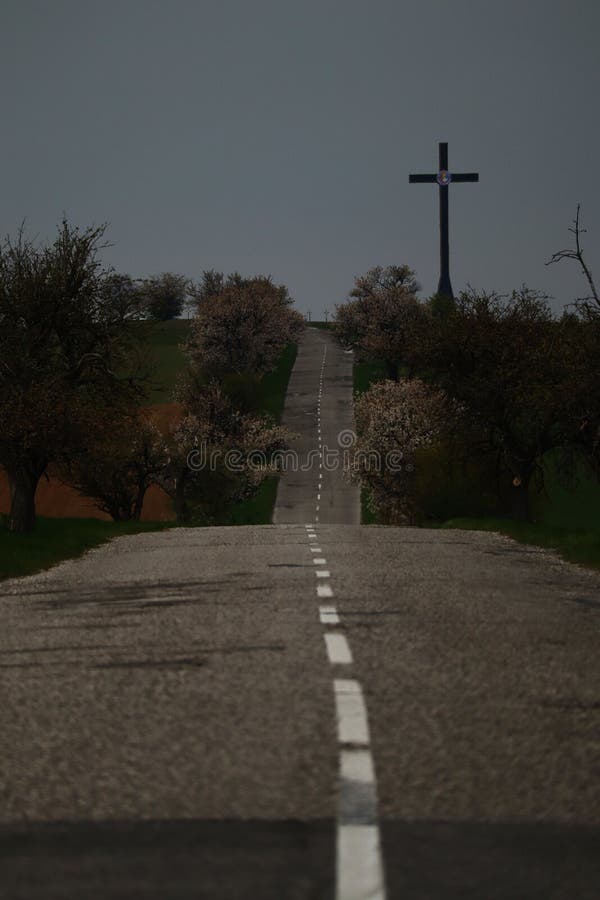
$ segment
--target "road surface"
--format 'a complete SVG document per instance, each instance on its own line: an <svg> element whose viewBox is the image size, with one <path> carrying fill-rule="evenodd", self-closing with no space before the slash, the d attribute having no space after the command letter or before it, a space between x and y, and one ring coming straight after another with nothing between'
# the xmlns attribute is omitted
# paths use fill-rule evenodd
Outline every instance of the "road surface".
<svg viewBox="0 0 600 900"><path fill-rule="evenodd" d="M305 490L284 484L278 495L277 524L263 527L183 529L125 537L39 575L0 585L0 790L0 899L5 900L105 900L109 898L295 900L479 898L597 898L600 881L600 690L599 667L600 577L543 552L492 534L358 526L356 494L329 472L322 477L320 521L316 524L316 478L307 479ZM315 364L327 343L321 406L322 441L352 426L348 373L351 362L320 333L309 331L291 387L287 416L308 444L318 438L314 417L300 415L316 403Z"/></svg>

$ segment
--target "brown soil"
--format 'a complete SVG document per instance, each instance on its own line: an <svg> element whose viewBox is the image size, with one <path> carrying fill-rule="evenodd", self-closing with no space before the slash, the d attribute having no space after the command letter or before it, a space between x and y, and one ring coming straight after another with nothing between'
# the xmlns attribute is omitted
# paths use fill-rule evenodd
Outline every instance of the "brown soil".
<svg viewBox="0 0 600 900"><path fill-rule="evenodd" d="M63 483L50 474L48 478L44 477L40 481L36 494L36 511L40 516L62 518L93 518L109 520L109 516L97 509L92 499L81 496L71 487ZM153 485L146 494L141 518L145 521L171 521L175 519L170 499L162 489ZM178 421L182 415L182 407L178 402L145 407L143 412L148 415L164 433L168 432L169 426ZM9 494L6 474L0 469L0 513L9 513Z"/></svg>

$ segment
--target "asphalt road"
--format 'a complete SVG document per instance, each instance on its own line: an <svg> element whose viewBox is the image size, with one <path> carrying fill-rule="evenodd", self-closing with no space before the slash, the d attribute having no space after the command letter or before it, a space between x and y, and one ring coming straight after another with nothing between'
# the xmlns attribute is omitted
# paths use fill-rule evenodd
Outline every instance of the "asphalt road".
<svg viewBox="0 0 600 900"><path fill-rule="evenodd" d="M318 522L332 524L360 525L360 493L358 488L349 484L343 475L344 459L349 450L354 433L353 406L353 352L344 350L324 329L308 328L299 346L296 362L289 382L282 424L298 437L292 444L293 456L279 481L277 498L273 518L275 524Z"/></svg>
<svg viewBox="0 0 600 900"><path fill-rule="evenodd" d="M335 497L330 504L322 506L323 521L306 528L315 518L263 527L188 529L126 537L32 578L1 583L0 596L0 897L4 900L112 900L124 898L247 900L345 900L349 898L543 898L596 900L600 881L600 745L599 576L495 535L327 523L326 516L354 501ZM365 835L370 827L379 840L381 871L370 870L361 889L361 862L378 854L364 842L339 860L340 834ZM359 685L369 729L363 736L354 702L350 685ZM322 431L338 429L334 409L349 413L344 401L322 416ZM314 480L297 496L300 504L316 503ZM293 520L294 508L281 490L277 507Z"/></svg>

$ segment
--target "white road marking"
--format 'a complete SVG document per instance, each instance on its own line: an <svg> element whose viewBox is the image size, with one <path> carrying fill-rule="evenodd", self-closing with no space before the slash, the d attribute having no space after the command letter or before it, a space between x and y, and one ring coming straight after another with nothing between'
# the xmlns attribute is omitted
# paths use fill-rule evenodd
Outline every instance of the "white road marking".
<svg viewBox="0 0 600 900"><path fill-rule="evenodd" d="M329 661L333 664L351 664L353 659L350 647L345 636L338 632L333 633L327 633L324 635Z"/></svg>
<svg viewBox="0 0 600 900"><path fill-rule="evenodd" d="M319 609L320 620L322 624L331 625L338 625L340 621L336 606L320 606Z"/></svg>
<svg viewBox="0 0 600 900"><path fill-rule="evenodd" d="M314 558L312 562L316 565L325 565L326 563L326 559L324 558Z"/></svg>
<svg viewBox="0 0 600 900"><path fill-rule="evenodd" d="M308 548L310 549L312 553L320 553L322 552L321 548L313 547Z"/></svg>
<svg viewBox="0 0 600 900"><path fill-rule="evenodd" d="M334 679L334 687L338 734L338 739L341 744L368 746L369 742L369 733L366 710L361 686L358 681L351 679Z"/></svg>
<svg viewBox="0 0 600 900"><path fill-rule="evenodd" d="M376 825L338 825L337 836L337 858L336 862L337 874L336 900L385 900L386 896L381 856L379 830Z"/></svg>
<svg viewBox="0 0 600 900"><path fill-rule="evenodd" d="M320 502L321 497L320 493L317 493L317 500L319 500Z"/></svg>
<svg viewBox="0 0 600 900"><path fill-rule="evenodd" d="M333 597L333 590L329 585L325 584L317 584L317 596L320 598L329 598Z"/></svg>
<svg viewBox="0 0 600 900"><path fill-rule="evenodd" d="M341 749L340 760L340 774L338 804L338 825L343 826L353 825L372 826L377 824L377 794L375 774L372 753L368 748Z"/></svg>
<svg viewBox="0 0 600 900"><path fill-rule="evenodd" d="M317 578L320 578L325 579L330 578L330 571L328 570L317 570L315 573Z"/></svg>

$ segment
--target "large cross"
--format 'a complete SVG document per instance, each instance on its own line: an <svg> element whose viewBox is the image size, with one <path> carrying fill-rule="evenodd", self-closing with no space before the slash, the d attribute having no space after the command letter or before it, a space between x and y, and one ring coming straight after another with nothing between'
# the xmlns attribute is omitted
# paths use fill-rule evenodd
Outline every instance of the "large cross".
<svg viewBox="0 0 600 900"><path fill-rule="evenodd" d="M453 295L449 272L449 238L448 215L448 189L450 182L479 182L479 173L451 173L448 169L448 143L439 143L439 171L434 174L409 174L409 183L437 183L439 187L440 233L440 276L437 293L452 298Z"/></svg>

